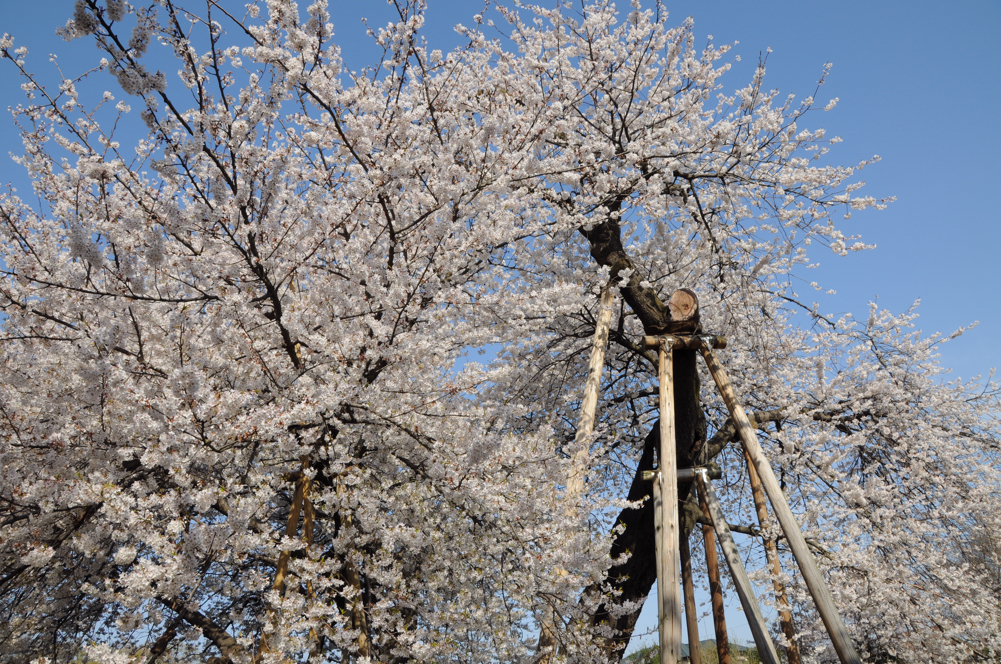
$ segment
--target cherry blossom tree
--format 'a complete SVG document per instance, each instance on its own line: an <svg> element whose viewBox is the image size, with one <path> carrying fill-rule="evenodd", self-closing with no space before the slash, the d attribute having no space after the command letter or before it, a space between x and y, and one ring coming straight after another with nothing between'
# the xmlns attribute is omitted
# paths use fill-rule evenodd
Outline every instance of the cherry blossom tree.
<svg viewBox="0 0 1001 664"><path fill-rule="evenodd" d="M991 382L946 382L935 356L942 339L914 332L914 312L828 319L794 291L792 276L819 246L839 255L865 247L837 229L838 217L883 203L857 194L856 167L831 165L824 130L807 127L820 109L765 88L764 65L735 93L723 81L727 47L697 47L692 23L671 27L664 7L616 9L611 3L505 8L459 29L467 44L448 53L430 49L422 37L423 3L398 4L399 20L372 33L385 55L376 68L359 73L345 69L324 0L302 10L288 0L189 3L79 0L64 35L94 40L103 58L84 74L45 87L25 49L5 34L0 51L23 75L26 102L14 110L35 202L12 191L0 196L0 386L0 660L339 662L618 660L653 581L651 510L640 472L651 467L657 441L655 363L638 338L674 329L666 295L688 286L701 298L703 329L728 336L726 362L820 561L858 646L873 661L990 661L1000 650L998 392ZM678 353L677 408L682 463L719 462L734 523L753 520L732 423L690 355ZM575 448L576 417L602 288L617 294L596 433ZM831 657L805 591L792 574L787 580L805 660ZM565 493L573 458L586 459L585 491ZM487 366L460 359L484 346L498 350ZM87 94L98 80L109 91L93 104ZM686 493L685 531L698 520Z"/></svg>

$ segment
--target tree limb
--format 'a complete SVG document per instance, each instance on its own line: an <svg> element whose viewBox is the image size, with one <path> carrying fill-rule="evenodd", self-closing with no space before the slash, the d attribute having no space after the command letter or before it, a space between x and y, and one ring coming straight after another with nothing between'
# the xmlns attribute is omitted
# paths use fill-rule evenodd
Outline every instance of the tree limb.
<svg viewBox="0 0 1001 664"><path fill-rule="evenodd" d="M156 598L165 606L175 612L179 618L191 625L200 629L205 637L217 647L222 655L223 664L233 664L234 660L243 659L244 651L235 638L228 633L214 621L201 612L187 608L182 600L177 598L172 599L163 597Z"/></svg>

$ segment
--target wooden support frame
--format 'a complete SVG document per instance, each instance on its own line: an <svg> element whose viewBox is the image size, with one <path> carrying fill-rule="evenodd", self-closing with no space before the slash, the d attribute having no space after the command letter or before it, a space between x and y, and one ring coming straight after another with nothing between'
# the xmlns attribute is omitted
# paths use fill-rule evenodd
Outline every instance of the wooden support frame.
<svg viewBox="0 0 1001 664"><path fill-rule="evenodd" d="M589 364L589 368L574 441L575 448L565 494L568 500L573 501L583 492L588 453L587 440L592 434L606 349L608 344L614 294L611 286L606 286L601 296ZM569 510L573 509L573 505L568 505Z"/></svg>
<svg viewBox="0 0 1001 664"><path fill-rule="evenodd" d="M725 337L720 335L664 335L660 336L643 336L643 346L648 349L658 349L669 340L673 349L681 349L698 350L704 344L709 344L712 348L719 349L725 349L727 344Z"/></svg>
<svg viewBox="0 0 1001 664"><path fill-rule="evenodd" d="M588 441L593 431L605 355L607 347L615 293L610 285L606 285L601 295L589 363L588 376L580 409L571 462L565 491L566 513L572 516L577 510L577 500L584 491L589 450ZM538 648L541 652L536 664L549 664L557 654L556 614L550 606L541 621ZM565 570L559 570L559 574L566 574Z"/></svg>
<svg viewBox="0 0 1001 664"><path fill-rule="evenodd" d="M659 347L659 363L660 453L660 471L654 481L655 533L658 573L658 609L661 664L677 664L681 657L681 619L682 609L680 579L680 556L678 548L680 529L678 514L678 485L675 440L672 337L665 337Z"/></svg>
<svg viewBox="0 0 1001 664"><path fill-rule="evenodd" d="M698 618L695 598L691 559L691 553L689 540L685 533L681 533L679 544L681 567L681 574L683 586L684 607L689 649L690 664L701 664L701 656L700 641L698 626Z"/></svg>
<svg viewBox="0 0 1001 664"><path fill-rule="evenodd" d="M677 491L679 482L696 481L702 509L715 527L703 526L720 663L729 661L715 544L718 537L763 661L778 664L779 660L727 524L705 468L678 469L675 448L673 349L700 350L737 429L745 451L756 512L762 529L767 560L771 570L783 631L790 643L787 652L790 664L802 661L795 641L792 617L781 576L781 567L774 535L769 534L767 509L763 495L767 495L842 664L862 664L859 656L768 461L724 371L712 350L727 347L725 336L700 334L697 294L685 288L674 291L668 304L673 334L643 336L642 348L657 351L660 422L660 469L643 473L643 480L653 480L659 627L662 664L677 664L681 654L681 587L679 576L683 577L691 657L696 663L700 660L698 630L692 587L689 542L681 540Z"/></svg>
<svg viewBox="0 0 1001 664"><path fill-rule="evenodd" d="M781 577L782 572L776 540L769 530L770 524L764 491L759 477L750 458L745 452L745 457L755 510L761 530L763 543L771 573L781 628L788 642L784 649L788 664L801 664L802 660L799 647L795 638L796 634L792 614L785 587Z"/></svg>
<svg viewBox="0 0 1001 664"><path fill-rule="evenodd" d="M731 664L731 660L726 623L721 579L719 571L715 532L711 525L702 526L710 591L717 650L718 664ZM699 494L699 503L704 516L711 521L711 517L706 503L703 497Z"/></svg>
<svg viewBox="0 0 1001 664"><path fill-rule="evenodd" d="M702 341L699 348L737 428L745 450L761 480L762 484L784 533L820 615L842 664L861 664L861 660L836 607L832 596L809 549L805 539L785 498L777 479L758 442L754 427L750 423L723 368L712 351L711 344Z"/></svg>
<svg viewBox="0 0 1001 664"><path fill-rule="evenodd" d="M696 480L697 487L706 504L738 595L763 664L779 664L778 654L769 634L764 618L754 594L751 582L747 574L716 495L709 479L705 473L698 473Z"/></svg>

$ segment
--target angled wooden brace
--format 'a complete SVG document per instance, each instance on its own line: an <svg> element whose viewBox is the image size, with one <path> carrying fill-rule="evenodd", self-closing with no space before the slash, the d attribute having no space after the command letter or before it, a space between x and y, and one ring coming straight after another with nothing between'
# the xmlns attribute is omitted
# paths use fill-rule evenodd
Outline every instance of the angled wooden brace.
<svg viewBox="0 0 1001 664"><path fill-rule="evenodd" d="M707 505L716 535L719 540L727 564L761 659L766 664L779 664L778 654L768 632L764 618L753 591L753 587L745 569L716 495L707 474L703 471L696 474L696 482L701 495Z"/></svg>
<svg viewBox="0 0 1001 664"><path fill-rule="evenodd" d="M583 492L587 471L587 461L589 450L587 442L593 431L605 354L608 343L614 293L609 285L602 292L589 363L589 370L579 416L565 494L567 513L575 513L577 500ZM557 647L556 628L556 617L550 608L546 617L541 620L539 641L537 648L541 653L537 660L537 664L549 664L555 655Z"/></svg>
<svg viewBox="0 0 1001 664"><path fill-rule="evenodd" d="M700 350L725 402L740 435L745 450L760 478L763 486L787 540L842 664L861 664L861 660L837 609L832 596L809 549L805 539L785 498L778 481L757 439L755 429L750 423L723 368L715 356L710 345L701 341Z"/></svg>

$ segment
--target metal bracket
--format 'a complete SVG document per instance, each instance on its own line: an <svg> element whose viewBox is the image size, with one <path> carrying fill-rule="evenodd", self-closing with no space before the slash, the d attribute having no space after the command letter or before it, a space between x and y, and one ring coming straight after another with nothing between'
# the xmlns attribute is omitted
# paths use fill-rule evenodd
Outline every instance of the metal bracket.
<svg viewBox="0 0 1001 664"><path fill-rule="evenodd" d="M720 467L715 462L711 462L705 466L689 468L682 468L678 470L678 482L690 482L694 480L697 473L702 472L706 472L711 479L720 479L722 475ZM641 478L644 481L654 481L659 473L659 469L642 471Z"/></svg>
<svg viewBox="0 0 1001 664"><path fill-rule="evenodd" d="M703 343L714 349L725 349L727 344L725 336L719 335L669 335L643 336L643 347L653 349L659 348L665 342L669 342L672 349L690 349L695 350L700 348Z"/></svg>

